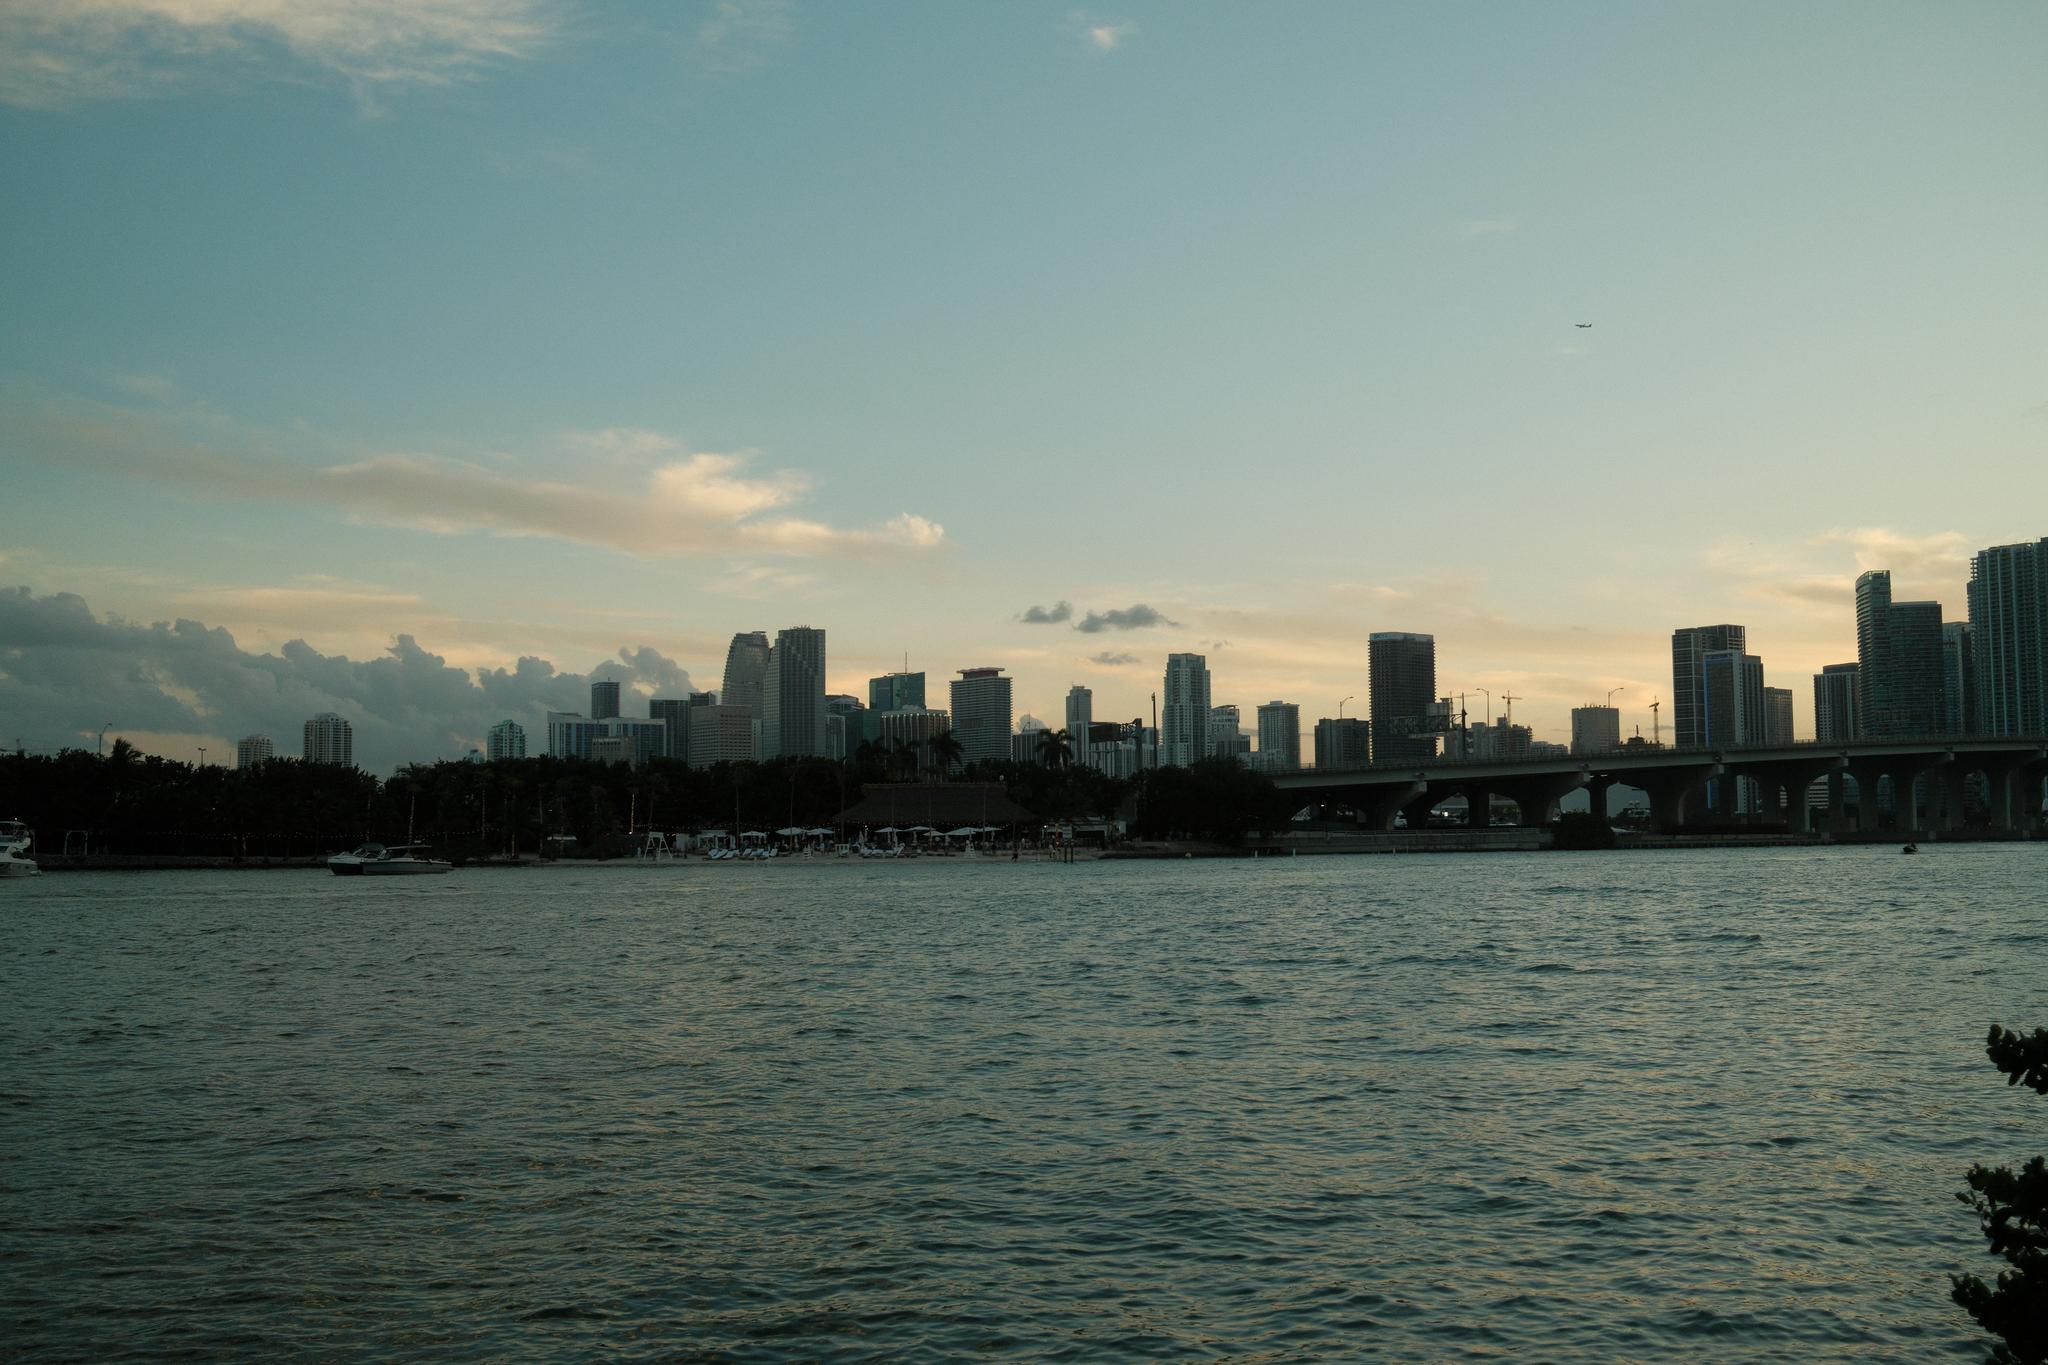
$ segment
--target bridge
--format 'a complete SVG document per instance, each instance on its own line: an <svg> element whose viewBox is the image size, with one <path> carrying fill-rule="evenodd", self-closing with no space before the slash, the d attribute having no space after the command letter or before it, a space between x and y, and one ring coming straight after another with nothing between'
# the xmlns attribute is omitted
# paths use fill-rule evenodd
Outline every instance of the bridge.
<svg viewBox="0 0 2048 1365"><path fill-rule="evenodd" d="M2042 778L2048 775L2048 737L1938 737L1696 749L1624 748L1597 755L1478 761L1440 759L1428 763L1276 774L1275 785L1284 792L1356 810L1362 828L1388 830L1403 812L1409 829L1422 829L1432 807L1455 795L1466 798L1472 824L1484 824L1494 795L1515 801L1524 826L1548 826L1565 796L1584 788L1595 812L1606 812L1608 791L1618 783L1649 795L1653 828L1671 833L1706 814L1733 821L1735 778L1753 783L1756 797L1749 819L1806 834L1818 832L1807 793L1815 782L1826 781L1825 829L1831 832L1867 832L1877 829L1879 780L1891 779L1897 828L1931 836L1962 829L1965 791L1973 779L1981 779L1994 831L2027 831L2039 816ZM1859 799L1850 807L1845 779L1854 779ZM1710 782L1716 795L1715 813L1704 810Z"/></svg>

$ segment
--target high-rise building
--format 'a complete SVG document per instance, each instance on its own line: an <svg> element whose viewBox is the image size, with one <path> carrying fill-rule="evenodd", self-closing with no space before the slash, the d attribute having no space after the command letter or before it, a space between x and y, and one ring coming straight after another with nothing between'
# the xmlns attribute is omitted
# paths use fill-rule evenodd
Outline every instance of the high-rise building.
<svg viewBox="0 0 2048 1365"><path fill-rule="evenodd" d="M523 759L527 757L527 742L524 727L509 717L490 728L487 739L487 754L490 761L514 759Z"/></svg>
<svg viewBox="0 0 2048 1365"><path fill-rule="evenodd" d="M1702 660L1704 672L1703 747L1724 748L1763 744L1767 731L1767 712L1761 658L1733 650L1710 651ZM1707 784L1707 806L1725 817L1753 812L1756 807L1756 783L1752 778L1711 778Z"/></svg>
<svg viewBox="0 0 2048 1365"><path fill-rule="evenodd" d="M1242 762L1252 751L1252 738L1243 728L1240 708L1234 704L1212 706L1209 717L1207 751L1209 756L1234 758Z"/></svg>
<svg viewBox="0 0 2048 1365"><path fill-rule="evenodd" d="M1275 700L1257 708L1258 748L1261 769L1268 772L1291 772L1301 769L1300 709L1298 704Z"/></svg>
<svg viewBox="0 0 2048 1365"><path fill-rule="evenodd" d="M724 705L746 706L757 712L763 703L770 647L765 631L737 632L730 642L722 680L719 702Z"/></svg>
<svg viewBox="0 0 2048 1365"><path fill-rule="evenodd" d="M1698 748L1706 746L1706 681L1705 658L1712 653L1730 651L1741 654L1746 648L1746 630L1743 626L1723 624L1674 630L1672 638L1673 676L1673 745L1678 748Z"/></svg>
<svg viewBox="0 0 2048 1365"><path fill-rule="evenodd" d="M614 679L596 679L590 683L591 703L590 718L594 720L614 718L620 716L620 683Z"/></svg>
<svg viewBox="0 0 2048 1365"><path fill-rule="evenodd" d="M687 758L691 768L706 769L718 764L748 762L754 758L756 722L752 707L721 703L694 708L690 714L687 741Z"/></svg>
<svg viewBox="0 0 2048 1365"><path fill-rule="evenodd" d="M598 719L575 713L547 712L548 753L553 757L589 761L625 762L637 767L665 754L669 729L661 720L617 717Z"/></svg>
<svg viewBox="0 0 2048 1365"><path fill-rule="evenodd" d="M1826 665L1821 673L1814 675L1814 707L1816 739L1821 742L1841 742L1861 738L1859 665L1854 663Z"/></svg>
<svg viewBox="0 0 2048 1365"><path fill-rule="evenodd" d="M1570 751L1572 755L1593 755L1611 753L1621 748L1619 708L1603 705L1589 705L1573 708L1571 712L1571 736Z"/></svg>
<svg viewBox="0 0 2048 1365"><path fill-rule="evenodd" d="M826 631L809 627L780 629L769 653L762 692L760 758L825 756L827 733L825 701Z"/></svg>
<svg viewBox="0 0 2048 1365"><path fill-rule="evenodd" d="M1065 725L1072 747L1072 762L1079 766L1090 766L1090 733L1093 722L1092 711L1092 689L1077 684L1071 686L1065 700Z"/></svg>
<svg viewBox="0 0 2048 1365"><path fill-rule="evenodd" d="M1088 765L1112 778L1130 779L1159 766L1159 738L1157 730L1137 718L1128 723L1093 722L1084 743L1076 748L1086 747Z"/></svg>
<svg viewBox="0 0 2048 1365"><path fill-rule="evenodd" d="M889 763L900 762L902 766L895 771L896 777L910 776L931 770L936 764L930 741L937 735L953 730L953 720L945 710L934 711L916 706L906 706L878 715L878 743L890 757Z"/></svg>
<svg viewBox="0 0 2048 1365"><path fill-rule="evenodd" d="M1530 727L1512 724L1503 717L1489 722L1472 724L1466 733L1467 757L1474 761L1497 761L1529 758L1534 755L1533 733Z"/></svg>
<svg viewBox="0 0 2048 1365"><path fill-rule="evenodd" d="M237 742L237 770L249 769L270 761L275 757L274 745L270 737L259 735L249 735Z"/></svg>
<svg viewBox="0 0 2048 1365"><path fill-rule="evenodd" d="M649 718L662 722L665 728L663 756L682 763L688 759L690 729L695 713L715 702L715 697L709 692L693 692L684 698L652 698L649 703Z"/></svg>
<svg viewBox="0 0 2048 1365"><path fill-rule="evenodd" d="M1370 721L1374 765L1428 762L1437 755L1437 737L1426 729L1432 703L1436 701L1435 644L1433 635L1407 632L1374 632L1368 638Z"/></svg>
<svg viewBox="0 0 2048 1365"><path fill-rule="evenodd" d="M1942 733L1944 723L1941 608L1936 602L1893 602L1889 571L1875 570L1860 574L1855 585L1861 719L1864 735L1879 738L1918 737Z"/></svg>
<svg viewBox="0 0 2048 1365"><path fill-rule="evenodd" d="M1772 745L1788 745L1794 742L1793 694L1791 689L1766 686L1763 690L1765 706L1765 722L1763 742Z"/></svg>
<svg viewBox="0 0 2048 1365"><path fill-rule="evenodd" d="M1943 623L1942 642L1944 729L1950 735L1973 735L1979 732L1978 699L1973 629L1967 621Z"/></svg>
<svg viewBox="0 0 2048 1365"><path fill-rule="evenodd" d="M1011 757L1010 739L1014 714L1012 700L1013 681L995 666L961 669L961 677L950 683L953 736L960 746L962 766L985 760L1006 761Z"/></svg>
<svg viewBox="0 0 2048 1365"><path fill-rule="evenodd" d="M305 762L352 767L352 725L335 713L321 713L304 722L302 755Z"/></svg>
<svg viewBox="0 0 2048 1365"><path fill-rule="evenodd" d="M1977 728L1981 733L2000 736L2048 734L2048 537L2039 541L1987 548L1974 556L1968 590L1968 611L1977 683Z"/></svg>
<svg viewBox="0 0 2048 1365"><path fill-rule="evenodd" d="M926 703L926 681L924 672L906 672L887 674L870 679L868 708L876 712L883 712L924 707Z"/></svg>
<svg viewBox="0 0 2048 1365"><path fill-rule="evenodd" d="M1208 747L1211 679L1204 655L1190 653L1173 653L1168 656L1163 684L1161 718L1161 764L1170 767L1188 767L1205 755Z"/></svg>
<svg viewBox="0 0 2048 1365"><path fill-rule="evenodd" d="M825 757L837 760L846 760L866 738L863 719L867 709L858 698L849 694L830 694L825 697L826 723Z"/></svg>
<svg viewBox="0 0 2048 1365"><path fill-rule="evenodd" d="M1368 766L1370 759L1369 747L1370 727L1366 719L1351 717L1347 718L1322 718L1317 721L1313 737L1314 765L1319 771L1360 769Z"/></svg>

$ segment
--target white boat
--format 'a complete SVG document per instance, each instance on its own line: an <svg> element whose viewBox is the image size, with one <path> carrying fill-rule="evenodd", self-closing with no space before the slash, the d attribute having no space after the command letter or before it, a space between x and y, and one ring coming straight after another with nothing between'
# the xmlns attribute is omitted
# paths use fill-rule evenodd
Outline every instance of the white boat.
<svg viewBox="0 0 2048 1365"><path fill-rule="evenodd" d="M327 866L335 875L414 875L446 873L453 871L451 862L433 858L429 846L422 844L385 845L366 844L348 853L335 855L328 860Z"/></svg>
<svg viewBox="0 0 2048 1365"><path fill-rule="evenodd" d="M27 826L17 821L0 821L0 878L39 876L41 868L27 855L32 844L32 833Z"/></svg>

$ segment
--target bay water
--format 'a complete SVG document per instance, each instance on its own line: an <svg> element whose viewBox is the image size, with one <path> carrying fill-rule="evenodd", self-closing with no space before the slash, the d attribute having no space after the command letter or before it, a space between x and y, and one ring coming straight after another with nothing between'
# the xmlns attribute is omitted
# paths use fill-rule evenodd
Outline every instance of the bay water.
<svg viewBox="0 0 2048 1365"><path fill-rule="evenodd" d="M2005 1085L1981 1053L1987 1025L2048 1026L2048 844L1852 848L1054 864L949 860L473 870L427 879L343 879L305 872L66 874L0 886L0 1354L19 1359L854 1360L1982 1359L1985 1339L1948 1300L1949 1271L1997 1269L1955 1191L1971 1162L2012 1163L2048 1149L2048 1101Z"/></svg>

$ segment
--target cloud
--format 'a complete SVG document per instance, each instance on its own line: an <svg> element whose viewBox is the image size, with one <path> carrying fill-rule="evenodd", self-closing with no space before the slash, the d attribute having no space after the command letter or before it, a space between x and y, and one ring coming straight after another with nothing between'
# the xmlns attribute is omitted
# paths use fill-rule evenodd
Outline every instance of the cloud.
<svg viewBox="0 0 2048 1365"><path fill-rule="evenodd" d="M1111 667L1140 664L1143 660L1138 656L1127 653L1107 651L1090 656L1088 661L1104 666Z"/></svg>
<svg viewBox="0 0 2048 1365"><path fill-rule="evenodd" d="M718 0L698 27L693 58L698 65L733 75L759 68L765 61L767 50L786 39L795 26L794 8L789 0Z"/></svg>
<svg viewBox="0 0 2048 1365"><path fill-rule="evenodd" d="M1091 611L1072 628L1083 633L1100 633L1106 631L1124 631L1164 625L1178 627L1180 623L1171 620L1162 613L1147 605L1140 603L1124 609L1114 609L1103 612Z"/></svg>
<svg viewBox="0 0 2048 1365"><path fill-rule="evenodd" d="M1051 608L1034 605L1025 610L1017 619L1026 624L1053 624L1067 621L1072 618L1073 610L1070 602L1061 599Z"/></svg>
<svg viewBox="0 0 2048 1365"><path fill-rule="evenodd" d="M482 744L490 726L508 717L526 726L530 752L544 749L546 710L586 711L592 677L616 677L633 696L682 695L694 687L688 672L651 645L626 646L587 674L561 671L547 659L527 656L506 667L464 670L420 646L412 635L397 635L382 656L361 660L323 653L295 638L274 654L245 652L228 631L189 619L145 625L95 613L74 593L39 596L24 587L0 591L0 712L31 749L84 745L110 719L113 734L136 733L231 740L253 733L268 735L282 754L297 753L303 721L326 710L351 721L357 765L383 773L402 763L453 757Z"/></svg>
<svg viewBox="0 0 2048 1365"><path fill-rule="evenodd" d="M1510 218L1478 218L1461 220L1452 224L1452 232L1463 240L1472 240L1493 235L1509 235L1518 231L1518 223Z"/></svg>
<svg viewBox="0 0 2048 1365"><path fill-rule="evenodd" d="M505 460L395 452L319 465L288 457L245 433L216 424L188 437L152 415L53 405L8 415L18 449L54 465L152 478L216 497L307 504L367 521L445 535L483 533L512 537L545 537L604 547L647 558L712 556L762 552L801 557L860 557L934 550L946 542L942 525L907 510L876 527L840 528L787 513L808 490L810 479L796 470L754 472L750 455L697 452L662 434L621 428L567 434L562 440L570 459L550 457L544 473L525 473Z"/></svg>
<svg viewBox="0 0 2048 1365"><path fill-rule="evenodd" d="M1963 532L1947 531L1916 536L1881 527L1830 530L1819 537L1822 544L1846 544L1853 547L1859 569L1891 569L1907 573L1937 571L1966 578L1970 559L1970 539Z"/></svg>
<svg viewBox="0 0 2048 1365"><path fill-rule="evenodd" d="M1093 17L1083 12L1076 11L1069 16L1069 27L1078 33L1087 50L1098 55L1106 55L1119 49L1126 40L1138 32L1137 24L1129 21Z"/></svg>
<svg viewBox="0 0 2048 1365"><path fill-rule="evenodd" d="M94 99L138 97L155 93L208 62L274 60L279 56L350 83L360 93L403 85L440 85L472 77L491 65L526 58L550 40L557 25L552 0L10 0L0 11L0 103L52 109Z"/></svg>

